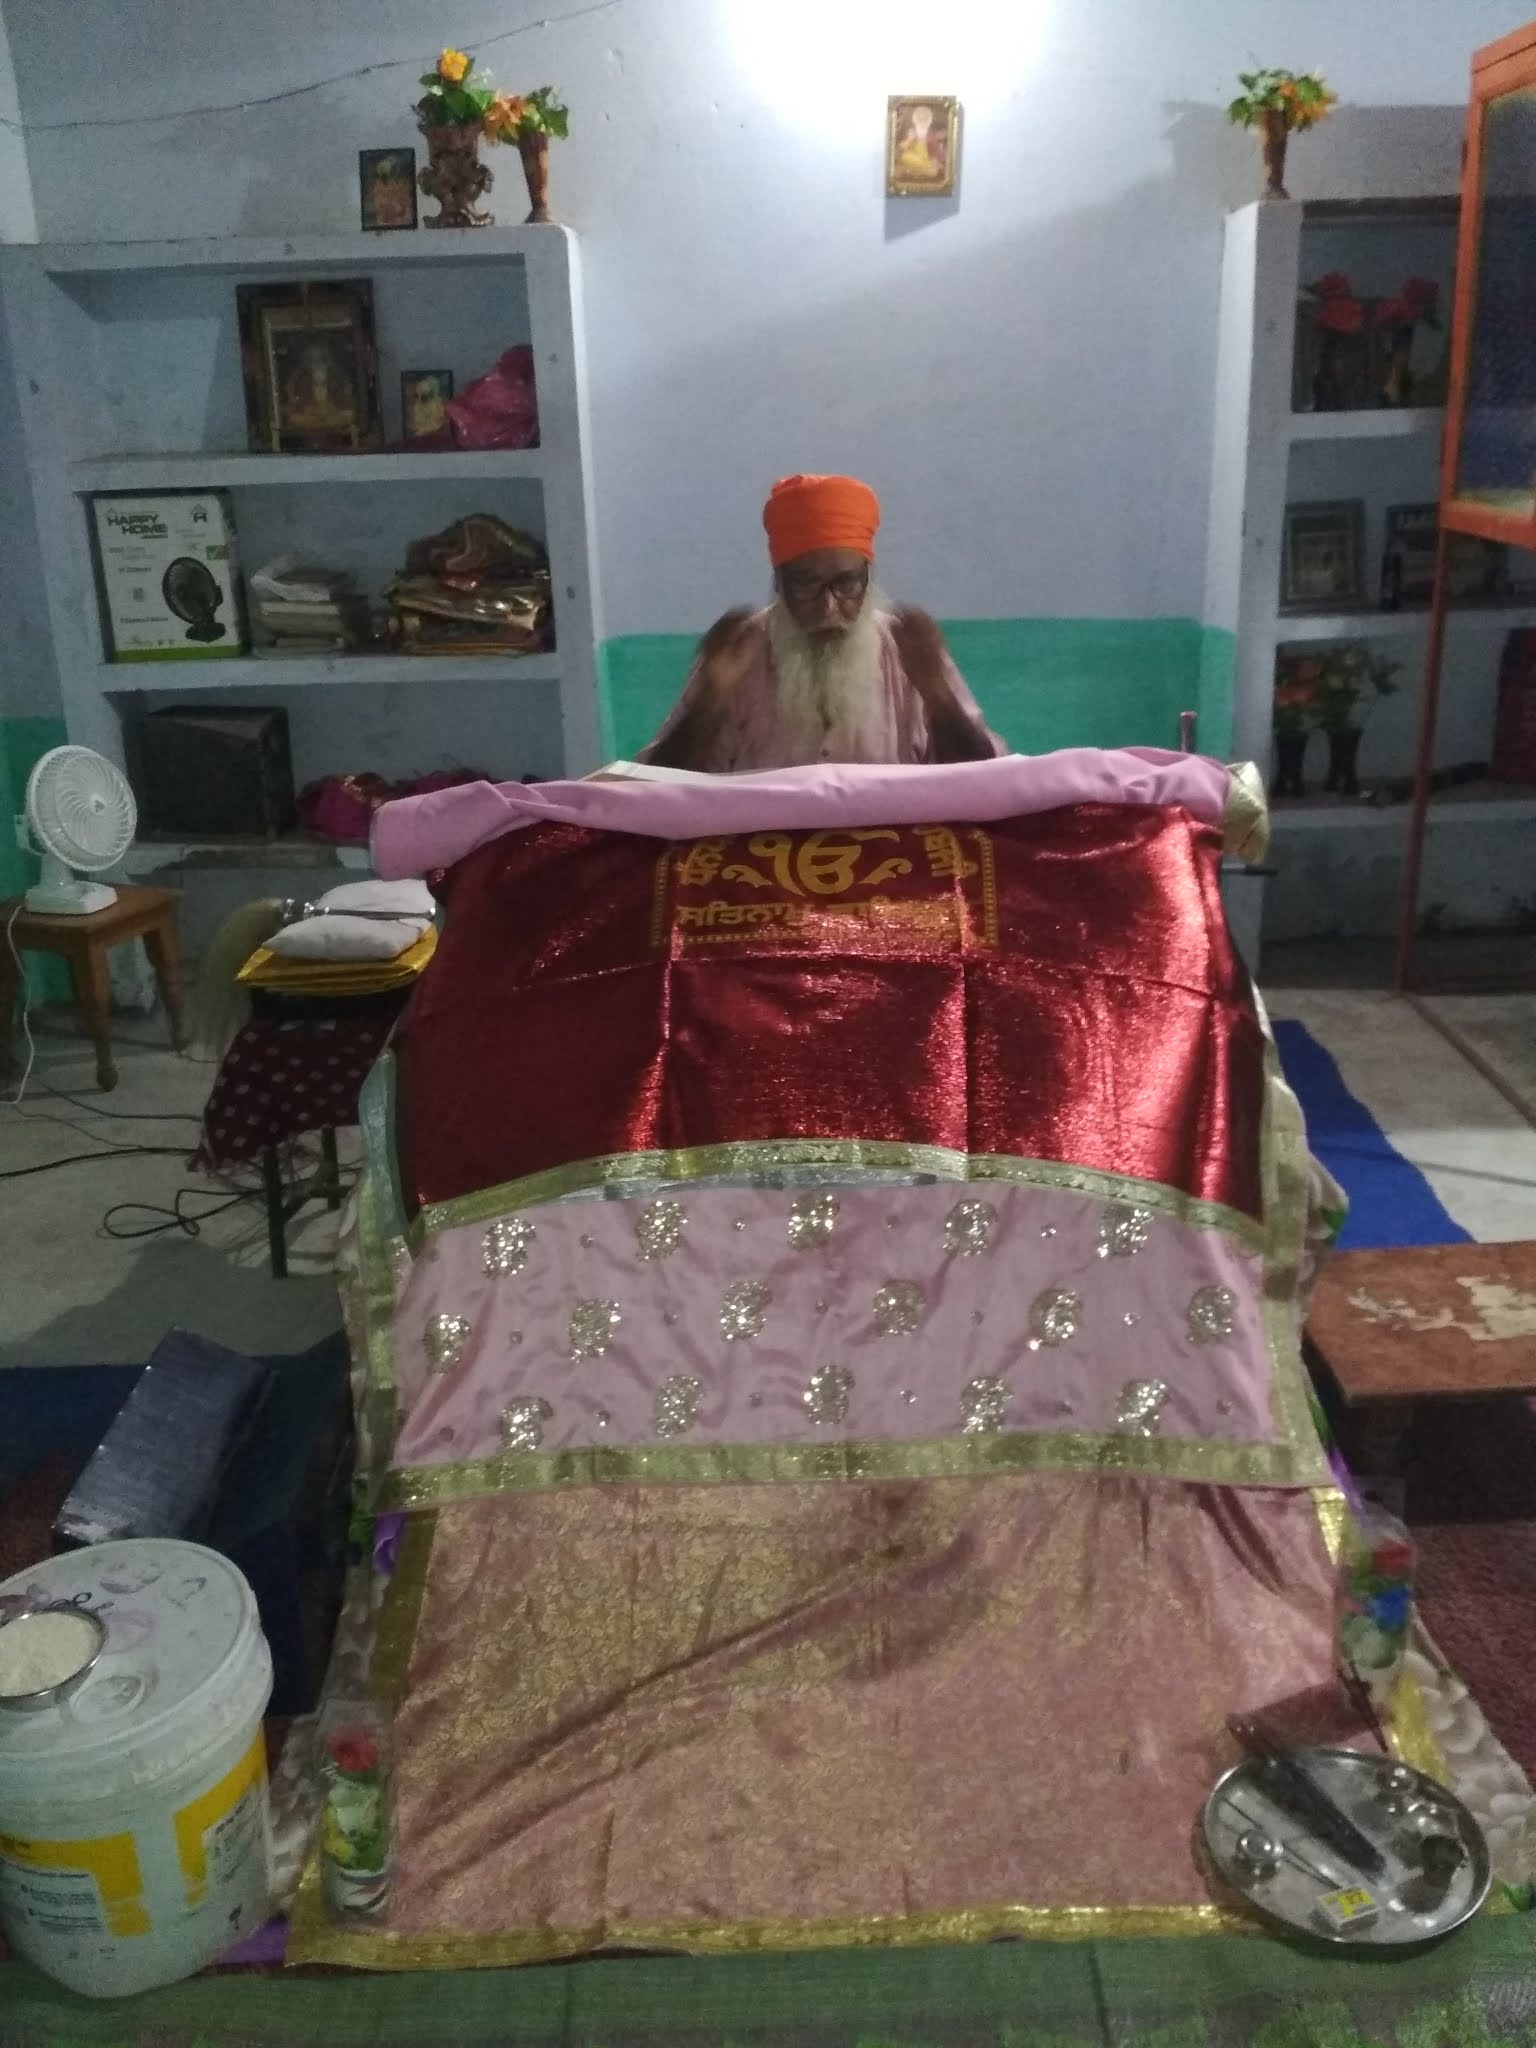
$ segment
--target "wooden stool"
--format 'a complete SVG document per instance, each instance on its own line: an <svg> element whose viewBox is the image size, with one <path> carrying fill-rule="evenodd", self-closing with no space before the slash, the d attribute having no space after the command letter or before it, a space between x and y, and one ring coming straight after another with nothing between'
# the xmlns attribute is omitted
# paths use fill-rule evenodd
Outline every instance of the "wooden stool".
<svg viewBox="0 0 1536 2048"><path fill-rule="evenodd" d="M1333 1256L1323 1266L1307 1323L1308 1354L1328 1370L1354 1428L1356 1457L1362 1471L1398 1476L1414 1416L1425 1402L1536 1394L1536 1242L1520 1241L1348 1252Z"/></svg>
<svg viewBox="0 0 1536 2048"><path fill-rule="evenodd" d="M120 884L115 902L100 911L76 916L30 912L13 899L0 904L0 935L9 928L11 944L0 937L0 1069L10 1066L12 1019L18 979L15 954L27 949L61 956L69 966L79 1016L95 1048L98 1086L106 1092L115 1087L118 1077L111 1046L111 1005L108 953L115 946L142 937L170 1021L173 1046L184 1048L182 992L176 922L177 891Z"/></svg>

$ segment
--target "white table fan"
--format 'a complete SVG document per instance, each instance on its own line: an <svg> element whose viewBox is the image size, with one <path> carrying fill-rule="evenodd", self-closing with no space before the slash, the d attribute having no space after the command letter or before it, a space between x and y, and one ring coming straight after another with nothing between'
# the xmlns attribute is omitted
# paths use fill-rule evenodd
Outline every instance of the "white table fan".
<svg viewBox="0 0 1536 2048"><path fill-rule="evenodd" d="M84 878L117 865L132 845L137 820L136 805L127 780L116 766L99 753L79 745L62 745L43 754L32 769L27 782L24 815L16 821L21 845L41 857L41 875L25 897L26 910L47 915L84 915L104 909L118 899L114 887Z"/></svg>

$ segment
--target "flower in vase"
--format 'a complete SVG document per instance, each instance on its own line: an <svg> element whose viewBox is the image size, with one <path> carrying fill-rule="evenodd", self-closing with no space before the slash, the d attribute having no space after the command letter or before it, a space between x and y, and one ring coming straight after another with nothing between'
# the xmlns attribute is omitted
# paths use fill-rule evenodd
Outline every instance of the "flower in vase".
<svg viewBox="0 0 1536 2048"><path fill-rule="evenodd" d="M345 1728L331 1735L326 1744L328 1755L339 1771L350 1776L359 1776L375 1770L379 1762L377 1745L373 1738L364 1728Z"/></svg>
<svg viewBox="0 0 1536 2048"><path fill-rule="evenodd" d="M465 79L471 68L471 59L464 51L446 47L441 53L437 65L437 75L448 84L457 85Z"/></svg>

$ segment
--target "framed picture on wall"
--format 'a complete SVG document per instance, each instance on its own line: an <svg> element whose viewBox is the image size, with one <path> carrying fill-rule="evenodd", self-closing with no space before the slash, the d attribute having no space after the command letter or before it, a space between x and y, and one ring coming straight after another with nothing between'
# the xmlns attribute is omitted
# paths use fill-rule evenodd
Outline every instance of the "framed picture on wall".
<svg viewBox="0 0 1536 2048"><path fill-rule="evenodd" d="M385 231L416 228L418 224L415 150L407 147L359 151L360 216L364 231Z"/></svg>
<svg viewBox="0 0 1536 2048"><path fill-rule="evenodd" d="M1345 609L1364 604L1363 561L1364 506L1361 500L1289 504L1285 512L1282 555L1281 610L1289 613Z"/></svg>
<svg viewBox="0 0 1536 2048"><path fill-rule="evenodd" d="M960 103L954 96L892 96L888 101L886 141L886 195L896 197L951 196L957 189L960 140Z"/></svg>
<svg viewBox="0 0 1536 2048"><path fill-rule="evenodd" d="M329 282L241 285L237 293L250 448L259 452L342 452L376 447L381 440L371 280L354 279Z"/></svg>

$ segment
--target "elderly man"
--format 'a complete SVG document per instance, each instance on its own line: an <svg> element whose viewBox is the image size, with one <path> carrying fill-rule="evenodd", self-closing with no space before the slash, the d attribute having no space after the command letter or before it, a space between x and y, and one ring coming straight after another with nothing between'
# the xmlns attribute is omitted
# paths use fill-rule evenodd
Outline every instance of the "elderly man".
<svg viewBox="0 0 1536 2048"><path fill-rule="evenodd" d="M776 598L765 610L728 612L704 636L681 698L643 759L659 765L721 774L819 763L911 764L988 758L1007 750L987 727L932 618L915 608L889 608L870 579L880 507L872 489L850 477L800 475L774 484L763 515L775 577Z"/></svg>

